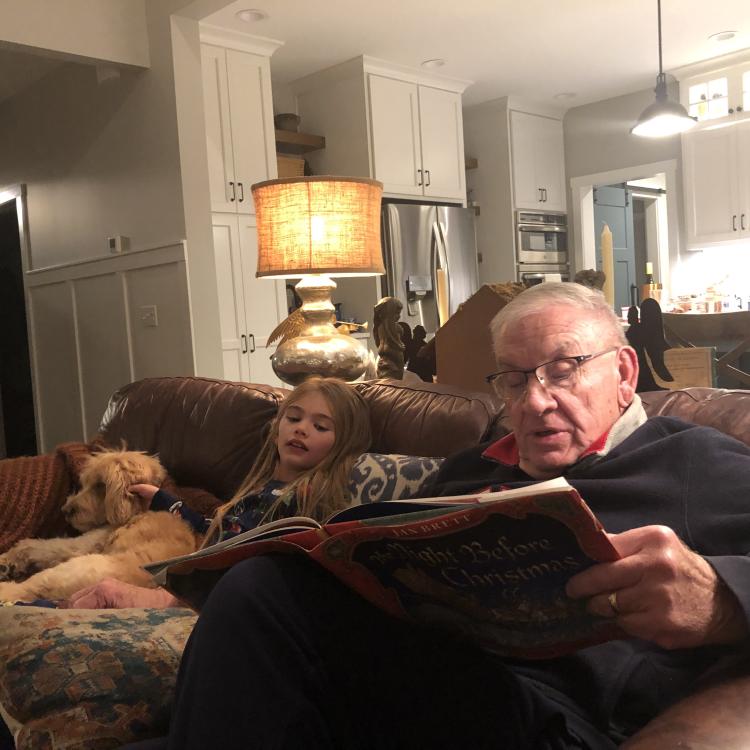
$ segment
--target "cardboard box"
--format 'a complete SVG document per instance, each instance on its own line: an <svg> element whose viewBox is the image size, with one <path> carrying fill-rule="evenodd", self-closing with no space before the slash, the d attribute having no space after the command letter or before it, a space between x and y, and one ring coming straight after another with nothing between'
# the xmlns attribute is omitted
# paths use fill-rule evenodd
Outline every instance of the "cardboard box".
<svg viewBox="0 0 750 750"><path fill-rule="evenodd" d="M488 325L497 313L508 301L507 295L499 293L490 285L484 285L458 309L435 334L437 383L462 386L471 390L494 394L493 387L485 382L484 377L497 369Z"/></svg>
<svg viewBox="0 0 750 750"><path fill-rule="evenodd" d="M303 158L293 157L277 153L277 169L279 178L286 178L304 176L304 165L305 163Z"/></svg>

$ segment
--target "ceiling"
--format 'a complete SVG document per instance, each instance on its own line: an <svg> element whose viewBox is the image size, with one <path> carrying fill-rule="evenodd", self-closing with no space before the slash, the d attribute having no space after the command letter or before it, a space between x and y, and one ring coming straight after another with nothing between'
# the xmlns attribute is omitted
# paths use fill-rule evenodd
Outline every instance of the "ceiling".
<svg viewBox="0 0 750 750"><path fill-rule="evenodd" d="M285 42L270 60L275 84L282 84L361 54L415 67L427 59L442 58L446 63L436 71L451 77L474 81L463 96L467 106L508 95L523 97L567 108L653 87L658 69L656 0L461 0L237 0L203 20L212 24ZM662 0L664 66L667 70L750 47L750 5L747 0ZM238 20L235 12L250 8L262 10L268 17L252 24ZM710 34L728 30L737 31L735 38L722 44L708 39ZM572 97L554 98L560 94L576 94Z"/></svg>

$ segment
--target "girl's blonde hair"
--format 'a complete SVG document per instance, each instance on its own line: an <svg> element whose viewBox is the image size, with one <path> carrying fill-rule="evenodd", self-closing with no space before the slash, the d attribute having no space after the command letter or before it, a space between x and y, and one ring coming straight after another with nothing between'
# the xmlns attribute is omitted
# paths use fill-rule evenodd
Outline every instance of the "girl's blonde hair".
<svg viewBox="0 0 750 750"><path fill-rule="evenodd" d="M218 508L205 537L204 546L214 542L223 517L244 497L261 491L272 478L279 461L277 442L280 423L289 408L308 394L320 392L331 410L335 435L333 446L320 463L306 471L286 486L284 491L264 516L263 521L272 520L281 507L292 497L296 499L296 514L311 517L320 521L349 503L348 480L355 459L369 448L371 441L369 409L362 395L352 386L336 378L312 377L296 387L292 393L282 401L276 416L270 425L270 431L250 471L229 501Z"/></svg>

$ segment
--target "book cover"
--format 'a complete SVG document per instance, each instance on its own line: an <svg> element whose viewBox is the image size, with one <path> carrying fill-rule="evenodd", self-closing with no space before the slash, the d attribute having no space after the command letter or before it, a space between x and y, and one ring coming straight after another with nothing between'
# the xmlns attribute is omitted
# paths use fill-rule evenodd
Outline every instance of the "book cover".
<svg viewBox="0 0 750 750"><path fill-rule="evenodd" d="M287 533L281 525L273 538L248 539L212 552L210 547L166 566L164 580L167 589L198 610L216 581L236 562L256 554L281 553L305 553L365 598L392 615L424 625L447 628L498 654L543 659L622 635L612 621L587 614L584 601L573 601L564 594L568 578L597 562L617 559L618 555L598 521L577 492L562 478L507 491L458 497L410 500L351 507L337 514L320 527Z"/></svg>

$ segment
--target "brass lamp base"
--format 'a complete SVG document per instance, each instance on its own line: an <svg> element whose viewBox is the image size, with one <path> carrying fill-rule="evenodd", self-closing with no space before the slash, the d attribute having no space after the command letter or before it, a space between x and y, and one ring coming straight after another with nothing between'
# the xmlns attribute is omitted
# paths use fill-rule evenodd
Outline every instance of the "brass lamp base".
<svg viewBox="0 0 750 750"><path fill-rule="evenodd" d="M313 375L339 378L345 381L354 381L365 372L369 357L368 349L352 336L339 333L334 325L335 309L331 301L331 293L337 286L332 279L319 275L310 275L302 278L295 288L303 303L300 309L304 321L302 330L299 335L281 343L271 358L273 370L283 382L295 386Z"/></svg>

